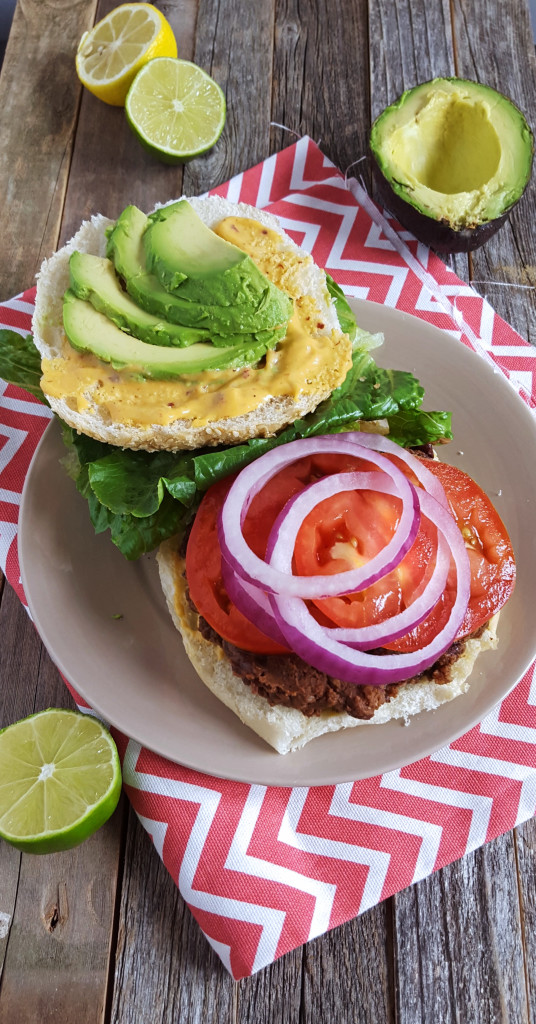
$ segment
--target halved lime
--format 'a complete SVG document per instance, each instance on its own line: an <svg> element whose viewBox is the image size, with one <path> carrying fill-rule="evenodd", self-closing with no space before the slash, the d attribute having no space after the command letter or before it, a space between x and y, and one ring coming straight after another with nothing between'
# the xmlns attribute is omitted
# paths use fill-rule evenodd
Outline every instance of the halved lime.
<svg viewBox="0 0 536 1024"><path fill-rule="evenodd" d="M129 124L143 146L164 162L171 163L184 162L208 151L218 140L224 127L226 112L225 97L220 87L209 75L196 65L188 61L166 57L160 57L149 61L137 74L129 90L125 103L125 111Z"/></svg>
<svg viewBox="0 0 536 1024"><path fill-rule="evenodd" d="M93 834L112 814L119 800L122 782L120 762L116 746L108 730L92 716L65 709L51 708L14 723L0 732L0 837L21 850L34 853L49 853L72 848Z"/></svg>

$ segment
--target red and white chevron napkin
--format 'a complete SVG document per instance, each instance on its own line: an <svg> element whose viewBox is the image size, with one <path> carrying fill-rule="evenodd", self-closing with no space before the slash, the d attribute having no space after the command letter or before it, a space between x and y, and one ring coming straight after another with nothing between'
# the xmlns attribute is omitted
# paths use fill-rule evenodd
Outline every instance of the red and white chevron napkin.
<svg viewBox="0 0 536 1024"><path fill-rule="evenodd" d="M307 788L269 788L213 778L171 763L117 732L127 795L207 938L235 979L250 975L284 953L342 923L532 816L536 810L536 674L534 664L512 693L475 728L437 753L405 768L352 784ZM527 404L536 409L536 353L475 291L456 277L436 256L376 209L357 181L346 181L308 137L213 191L232 199L271 209L285 228L352 295L398 307L452 333L501 368ZM16 541L20 495L31 456L48 422L48 411L24 392L0 381L0 565L23 602ZM30 330L34 291L30 290L0 307L0 324L25 333Z"/></svg>

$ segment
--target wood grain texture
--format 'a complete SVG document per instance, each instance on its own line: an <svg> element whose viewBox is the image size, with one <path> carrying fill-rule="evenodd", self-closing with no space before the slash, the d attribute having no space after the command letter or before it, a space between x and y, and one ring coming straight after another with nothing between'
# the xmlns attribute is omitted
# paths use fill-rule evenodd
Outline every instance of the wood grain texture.
<svg viewBox="0 0 536 1024"><path fill-rule="evenodd" d="M395 898L395 967L398 981L397 1020L401 1024L447 1024L469 1021L473 1024L524 1024L529 1020L527 1003L522 946L520 939L520 910L516 880L513 836L509 833L399 894Z"/></svg>
<svg viewBox="0 0 536 1024"><path fill-rule="evenodd" d="M267 153L269 133L273 45L274 0L266 0L262 3L251 3L246 0L237 0L231 6L224 0L200 0L197 21L198 28L193 59L219 83L226 97L227 117L222 136L212 151L185 166L184 175L184 191L186 195L200 194L264 159Z"/></svg>
<svg viewBox="0 0 536 1024"><path fill-rule="evenodd" d="M0 941L0 1023L47 1024L58 1019L93 1024L103 1019L108 982L108 965L113 922L123 807L122 803L110 821L86 843L74 850L45 857L20 854L4 843L0 843L0 911L10 917L8 934ZM0 647L0 724L4 725L49 706L75 707L66 687L41 645L34 628L9 585L0 606L0 636L10 636L10 644Z"/></svg>
<svg viewBox="0 0 536 1024"><path fill-rule="evenodd" d="M91 24L95 5L94 0L21 0L16 9L0 80L0 194L9 211L9 216L3 216L0 258L0 299L8 298L32 284L43 257L56 247L70 161L73 138L81 90L75 73L72 45Z"/></svg>
<svg viewBox="0 0 536 1024"><path fill-rule="evenodd" d="M395 101L404 91L419 83L441 76L450 76L456 74L455 47L450 0L403 0L395 5L387 0L381 0L377 3L369 3L369 34L371 97L370 124L391 103ZM462 254L442 258L462 279L469 280L468 258ZM373 197L376 193L371 181L370 186Z"/></svg>
<svg viewBox="0 0 536 1024"><path fill-rule="evenodd" d="M536 1018L536 819L532 818L514 831L514 845L519 888L522 947L524 958L527 1001L530 1008L529 1020L533 1023Z"/></svg>
<svg viewBox="0 0 536 1024"><path fill-rule="evenodd" d="M236 986L202 933L179 894L175 881L170 876L152 847L150 839L131 810L125 856L125 872L122 887L113 998L110 1019L113 1024L176 1024L203 1024L211 1020L231 1021L235 1019Z"/></svg>
<svg viewBox="0 0 536 1024"><path fill-rule="evenodd" d="M528 7L522 0L511 0L492 18L487 0L453 0L457 74L483 82L505 93L525 114L534 131L536 124L536 60ZM472 276L478 291L486 296L498 313L528 340L536 345L536 224L533 212L536 200L536 182L533 177L525 195L512 212L506 225L485 245L472 254Z"/></svg>
<svg viewBox="0 0 536 1024"><path fill-rule="evenodd" d="M305 4L299 0L278 0L276 8L272 119L299 134L308 134L321 146L323 151L343 172L364 153L368 128L369 84L367 44L367 6L359 0L311 0ZM272 132L272 150L280 149L295 141L293 136L275 127Z"/></svg>
<svg viewBox="0 0 536 1024"><path fill-rule="evenodd" d="M305 1024L314 1024L322 1020L337 1020L338 1024L394 1024L395 1018L391 905L387 901L352 921L304 947L304 969L302 1019Z"/></svg>
<svg viewBox="0 0 536 1024"><path fill-rule="evenodd" d="M148 213L156 203L179 197L183 190L183 165L168 166L144 150L128 125L123 108L109 106L88 92L83 90L62 225L60 242L64 243L75 233L83 219L99 212L115 219L126 205L135 204ZM167 3L156 3L170 22L178 41L178 55L184 59L192 59L193 54L196 11L194 0L167 0ZM114 0L100 0L96 18L100 19L118 4Z"/></svg>

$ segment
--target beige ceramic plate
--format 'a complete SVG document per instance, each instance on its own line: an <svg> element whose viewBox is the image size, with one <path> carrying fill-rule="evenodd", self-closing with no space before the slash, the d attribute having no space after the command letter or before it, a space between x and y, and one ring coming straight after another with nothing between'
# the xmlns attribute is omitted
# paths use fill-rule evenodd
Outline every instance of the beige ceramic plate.
<svg viewBox="0 0 536 1024"><path fill-rule="evenodd" d="M383 726L367 725L317 739L297 753L281 757L245 726L204 687L191 667L169 617L160 588L154 556L145 556L137 563L127 563L105 535L94 536L85 504L58 463L63 451L58 426L49 427L32 462L23 494L20 528L22 578L34 621L56 665L87 701L111 723L150 748L182 764L220 777L271 785L331 784L375 775L419 759L454 739L482 719L522 676L536 654L536 544L533 537L536 512L536 421L501 374L449 335L413 317L379 305L355 301L358 322L367 329L385 332L385 345L374 354L384 366L412 370L426 387L425 408L453 410L455 441L442 450L442 456L474 476L491 497L508 528L517 554L519 576L515 594L501 616L499 650L481 655L468 693L435 711L420 713L407 726L395 721Z"/></svg>

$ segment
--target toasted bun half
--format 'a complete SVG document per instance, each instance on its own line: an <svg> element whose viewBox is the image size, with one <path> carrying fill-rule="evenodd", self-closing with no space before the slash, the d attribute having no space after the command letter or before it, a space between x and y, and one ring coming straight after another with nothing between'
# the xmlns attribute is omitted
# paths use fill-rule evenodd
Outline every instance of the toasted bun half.
<svg viewBox="0 0 536 1024"><path fill-rule="evenodd" d="M252 218L279 234L281 260L288 258L289 270L285 274L285 290L294 298L309 296L313 302L315 326L309 363L298 368L297 382L286 383L283 369L272 373L273 394L262 397L244 413L231 416L186 418L179 399L174 402L173 381L140 381L136 395L122 386L126 379L125 371L112 371L107 363L100 363L102 380L93 370L100 365L94 356L74 351L65 337L62 318L62 298L69 285L69 258L76 250L104 257L106 249L105 229L114 222L99 214L84 222L73 238L61 249L43 263L37 278L37 292L33 325L34 341L44 360L42 386L53 410L66 422L78 431L111 444L135 449L168 450L194 449L208 445L239 443L253 437L269 436L317 407L344 379L351 364L351 342L341 331L334 305L327 290L325 272L282 230L275 216L247 205L232 203L220 197L188 200L209 228L232 216ZM164 409L166 416L155 416L155 422L137 421L136 415L149 393L155 409ZM47 368L65 380L65 392L52 394L47 388ZM324 359L316 359L314 346L317 338L324 347ZM115 385L112 400L106 399L112 379ZM287 344L284 338L277 349Z"/></svg>
<svg viewBox="0 0 536 1024"><path fill-rule="evenodd" d="M408 719L421 711L432 710L466 692L474 663L481 652L496 647L498 614L491 619L483 633L476 639L467 640L463 651L448 669L448 681L439 683L425 673L419 681L401 685L397 695L381 706L370 720L355 719L346 713L326 712L309 718L297 710L281 706L272 707L265 698L255 693L233 671L229 660L217 644L204 638L198 628L198 616L189 602L184 559L178 552L176 542L172 539L161 544L157 556L161 583L174 624L181 634L185 650L200 678L214 694L242 720L281 755L297 750L313 739L325 733L358 726L383 724L395 718Z"/></svg>

